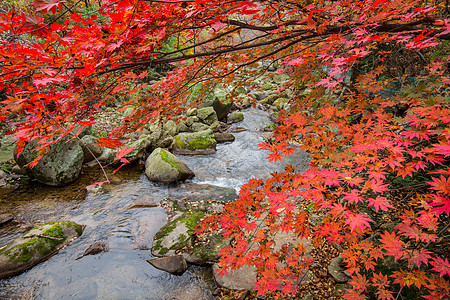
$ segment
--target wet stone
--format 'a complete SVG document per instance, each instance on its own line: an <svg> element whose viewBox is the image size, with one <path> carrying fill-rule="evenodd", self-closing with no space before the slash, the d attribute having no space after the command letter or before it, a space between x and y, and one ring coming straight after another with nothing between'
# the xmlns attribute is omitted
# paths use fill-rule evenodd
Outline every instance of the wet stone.
<svg viewBox="0 0 450 300"><path fill-rule="evenodd" d="M0 226L1 226L10 222L15 219L14 215L10 214L0 214Z"/></svg>
<svg viewBox="0 0 450 300"><path fill-rule="evenodd" d="M153 258L146 261L156 268L160 270L162 270L175 275L180 275L184 273L187 269L187 263L183 256L181 255L173 255L175 256L170 256Z"/></svg>
<svg viewBox="0 0 450 300"><path fill-rule="evenodd" d="M141 197L135 200L134 200L129 204L127 206L128 209L141 208L147 208L154 207L158 206L158 205L161 200L159 197L154 197L150 195L145 195Z"/></svg>

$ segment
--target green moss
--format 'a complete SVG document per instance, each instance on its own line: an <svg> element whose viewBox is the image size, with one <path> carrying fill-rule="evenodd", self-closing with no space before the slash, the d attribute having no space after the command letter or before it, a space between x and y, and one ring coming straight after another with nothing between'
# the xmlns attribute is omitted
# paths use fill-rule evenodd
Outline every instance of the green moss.
<svg viewBox="0 0 450 300"><path fill-rule="evenodd" d="M159 230L155 236L155 240L152 247L154 251L158 251L160 255L164 255L170 250L178 250L190 245L189 244L192 242L192 238L195 229L199 221L205 216L205 212L197 211L199 212L188 213L184 214L180 217L168 223ZM170 234L177 226L179 222L186 224L187 229L187 235L181 234L178 238L178 242L173 245L169 249L162 247L161 242L164 238ZM164 250L167 249L167 251Z"/></svg>
<svg viewBox="0 0 450 300"><path fill-rule="evenodd" d="M210 147L216 143L212 135L206 135L208 136L204 136L198 137L194 139L185 141L181 140L179 136L176 136L174 141L174 145L179 148L192 150L201 149L206 149Z"/></svg>
<svg viewBox="0 0 450 300"><path fill-rule="evenodd" d="M169 163L170 166L178 170L180 170L180 168L179 164L171 159L167 153L163 150L161 150L160 153L162 160L168 163Z"/></svg>
<svg viewBox="0 0 450 300"><path fill-rule="evenodd" d="M71 221L65 221L61 222L51 222L35 227L33 230L41 228L52 224L53 226L42 232L41 235L51 237L56 239L48 239L44 237L34 237L29 240L6 251L5 247L0 253L9 256L9 261L15 263L22 262L26 262L30 259L38 252L41 256L46 256L53 252L58 246L64 242L67 238L64 234L64 231L61 225L68 227L74 227L78 235L82 235L83 228L82 226Z"/></svg>
<svg viewBox="0 0 450 300"><path fill-rule="evenodd" d="M160 256L161 255L165 255L169 250L169 249L165 247L163 248L159 251Z"/></svg>

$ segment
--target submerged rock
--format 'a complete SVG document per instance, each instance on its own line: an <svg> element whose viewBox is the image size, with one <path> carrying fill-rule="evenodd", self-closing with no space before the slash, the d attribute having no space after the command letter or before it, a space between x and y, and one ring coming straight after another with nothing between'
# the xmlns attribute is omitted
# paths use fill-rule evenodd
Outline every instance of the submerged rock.
<svg viewBox="0 0 450 300"><path fill-rule="evenodd" d="M40 182L52 186L63 186L76 180L80 173L84 158L84 152L78 140L73 140L71 141L60 141L50 146L50 151L43 156L35 167L26 169L29 175L30 175ZM38 157L38 153L32 150L38 145L32 141L26 145L22 153L16 159L17 164L21 167L31 162Z"/></svg>
<svg viewBox="0 0 450 300"><path fill-rule="evenodd" d="M172 256L162 257L153 258L146 261L156 268L170 273L176 275L180 275L184 273L187 269L187 263L183 256L181 255L176 255Z"/></svg>
<svg viewBox="0 0 450 300"><path fill-rule="evenodd" d="M156 148L147 159L145 163L145 173L149 180L159 182L164 182L168 183L187 179L194 177L194 173L187 167L187 165L174 155L167 151L161 148Z"/></svg>
<svg viewBox="0 0 450 300"><path fill-rule="evenodd" d="M181 133L175 137L172 145L172 149L174 153L179 154L196 155L194 154L212 154L216 152L216 142L213 137L213 131L209 129L207 130L191 133Z"/></svg>
<svg viewBox="0 0 450 300"><path fill-rule="evenodd" d="M109 250L108 247L107 243L103 241L96 241L87 248L81 257L76 258L79 259L85 256L90 255L95 255L102 252L106 252Z"/></svg>
<svg viewBox="0 0 450 300"><path fill-rule="evenodd" d="M83 226L70 221L64 221L60 222L53 222L44 224L36 227L29 231L0 249L0 279L2 279L17 275L24 271L45 260L70 243L74 239L82 235L83 230Z"/></svg>

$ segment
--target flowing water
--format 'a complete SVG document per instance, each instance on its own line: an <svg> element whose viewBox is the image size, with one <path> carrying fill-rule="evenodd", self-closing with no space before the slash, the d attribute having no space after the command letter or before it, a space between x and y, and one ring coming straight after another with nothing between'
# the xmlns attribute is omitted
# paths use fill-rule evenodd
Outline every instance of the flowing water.
<svg viewBox="0 0 450 300"><path fill-rule="evenodd" d="M197 175L190 183L178 185L163 185L149 182L140 168L129 169L119 173L120 178L119 183L110 186L100 193L85 194L84 187L98 179L84 174L78 182L68 187L56 189L37 184L29 185L26 189L8 190L0 190L0 213L13 213L17 220L0 228L0 245L7 243L35 225L50 221L71 220L86 226L83 235L50 259L17 276L0 281L0 299L184 299L212 299L212 292L216 287L210 267L191 266L182 276L177 276L155 269L144 260L152 257L149 250L155 233L167 222L167 215L161 207L129 208L136 199L145 197L158 201L166 197L176 198L192 191L192 186L207 184L223 187L230 187L238 191L240 186L252 178L268 178L271 171L283 171L283 165L294 164L301 170L306 170L309 160L307 154L296 151L294 156L277 163L271 163L266 160L268 153L259 149L258 144L263 141L262 129L271 122L266 112L251 109L244 112L245 120L237 125L249 129L235 134L236 140L232 143L218 145L216 154L205 156L179 156ZM108 245L108 251L95 255L82 256L85 250L96 241L105 241Z"/></svg>

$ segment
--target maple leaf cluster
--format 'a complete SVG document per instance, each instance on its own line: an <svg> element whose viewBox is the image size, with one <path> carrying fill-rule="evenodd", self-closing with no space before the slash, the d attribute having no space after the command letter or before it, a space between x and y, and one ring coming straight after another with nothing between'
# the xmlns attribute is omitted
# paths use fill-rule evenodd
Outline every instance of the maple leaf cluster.
<svg viewBox="0 0 450 300"><path fill-rule="evenodd" d="M310 152L311 158L310 169L301 174L292 165L265 181L253 179L241 189L238 199L227 206L224 214L211 216L199 226L198 233L211 222L223 228L226 236L234 241L221 251L221 274L244 265L254 265L258 273L257 291L262 294L282 292L293 296L298 295L316 258L307 255L306 239L319 249L326 243L340 249L353 285L343 297L347 299L367 299L370 295L382 299L394 299L410 292L416 292L426 299L448 299L450 292L449 234L450 194L450 119L448 54L447 41L450 37L450 24L447 11L438 3L434 6L423 2L390 0L284 1L178 1L100 0L93 4L73 4L58 0L35 0L33 14L13 9L0 15L0 67L1 123L16 137L19 153L29 141L39 141L38 152L42 156L51 144L69 135L75 135L94 122L95 114L108 105L116 105L117 99L125 99L122 109L134 108L108 138L97 138L97 144L104 147L121 146L121 136L152 121L170 117L197 103L215 86L229 87L232 83L250 87L254 79L264 75L265 69L257 68L263 59L279 63L281 72L290 73L291 79L278 91L289 90L293 97L287 110L280 111L272 138L260 146L272 152L268 158L275 161L300 149ZM163 65L170 70L164 79L152 83L149 78L154 69ZM280 232L294 236L297 242L277 246L273 237ZM132 149L125 147L117 155L118 161Z"/></svg>

